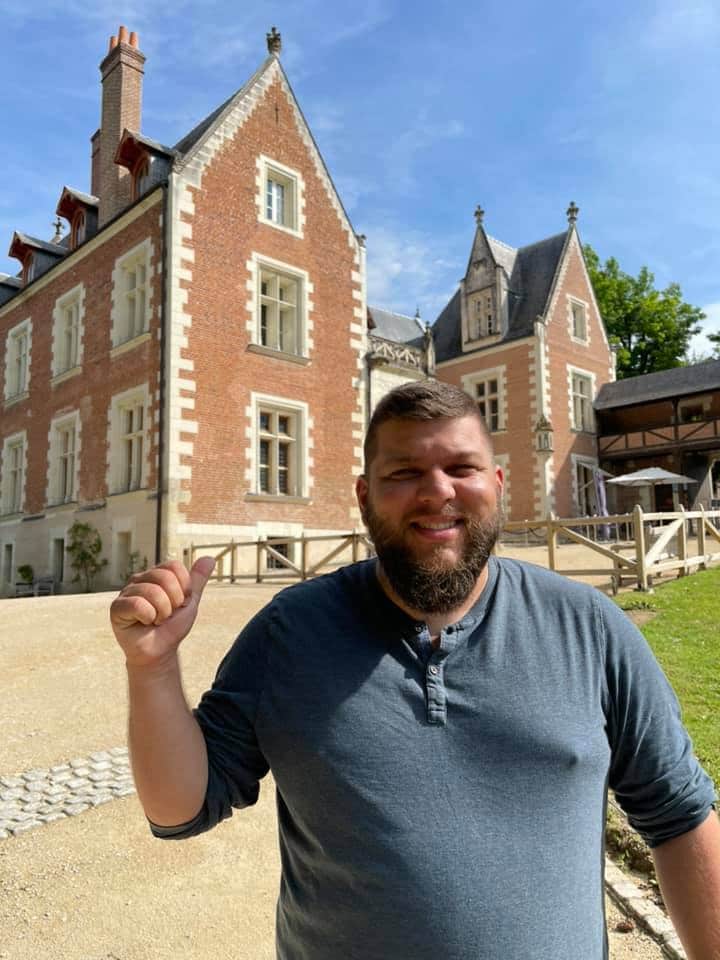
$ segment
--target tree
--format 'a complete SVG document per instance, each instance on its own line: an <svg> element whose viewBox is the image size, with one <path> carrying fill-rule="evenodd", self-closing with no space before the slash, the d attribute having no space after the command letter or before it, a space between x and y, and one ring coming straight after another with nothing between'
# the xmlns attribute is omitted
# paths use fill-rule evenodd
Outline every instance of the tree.
<svg viewBox="0 0 720 960"><path fill-rule="evenodd" d="M84 580L86 593L91 591L95 577L103 567L107 565L107 560L99 556L102 549L102 542L98 531L90 524L77 521L69 528L69 542L66 550L70 556L70 565L76 573L72 582L76 583Z"/></svg>
<svg viewBox="0 0 720 960"><path fill-rule="evenodd" d="M637 277L632 277L621 270L616 259L610 258L602 266L597 253L587 244L584 249L586 262L600 311L611 343L617 346L617 373L618 379L654 372L684 365L691 338L701 330L701 321L706 318L701 309L683 301L680 286L672 282L662 292L654 288L654 276L646 267L642 267Z"/></svg>
<svg viewBox="0 0 720 960"><path fill-rule="evenodd" d="M707 334L707 338L714 346L714 355L718 358L720 358L720 332L715 333Z"/></svg>

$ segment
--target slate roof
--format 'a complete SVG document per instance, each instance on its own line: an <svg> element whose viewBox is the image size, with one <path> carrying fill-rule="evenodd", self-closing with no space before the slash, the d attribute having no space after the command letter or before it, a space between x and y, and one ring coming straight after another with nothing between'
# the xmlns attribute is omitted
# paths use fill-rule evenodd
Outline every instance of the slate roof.
<svg viewBox="0 0 720 960"><path fill-rule="evenodd" d="M395 313L378 308L368 306L368 314L374 326L369 326L369 333L387 340L417 346L422 346L423 336L415 319L404 315Z"/></svg>
<svg viewBox="0 0 720 960"><path fill-rule="evenodd" d="M62 192L66 192L82 203L88 206L93 206L97 207L99 204L99 198L83 192L71 187L65 186Z"/></svg>
<svg viewBox="0 0 720 960"><path fill-rule="evenodd" d="M624 379L602 385L594 404L596 410L604 410L712 391L720 389L720 358L692 365Z"/></svg>
<svg viewBox="0 0 720 960"><path fill-rule="evenodd" d="M0 273L0 284L18 289L22 288L22 282L20 278L9 275L10 274Z"/></svg>
<svg viewBox="0 0 720 960"><path fill-rule="evenodd" d="M14 237L25 245L59 257L64 256L67 251L60 244L44 241L26 234L16 231Z"/></svg>
<svg viewBox="0 0 720 960"><path fill-rule="evenodd" d="M158 153L172 157L178 154L176 149L163 144L135 131L127 129L125 133L129 135L138 143L148 148L151 152Z"/></svg>
<svg viewBox="0 0 720 960"><path fill-rule="evenodd" d="M489 237L488 242L497 263L505 268L509 278L509 323L502 342L510 341L532 335L536 318L545 312L552 287L568 237L567 231L530 245L515 249ZM462 355L461 331L461 294L459 288L436 320L433 329L437 362L448 360Z"/></svg>

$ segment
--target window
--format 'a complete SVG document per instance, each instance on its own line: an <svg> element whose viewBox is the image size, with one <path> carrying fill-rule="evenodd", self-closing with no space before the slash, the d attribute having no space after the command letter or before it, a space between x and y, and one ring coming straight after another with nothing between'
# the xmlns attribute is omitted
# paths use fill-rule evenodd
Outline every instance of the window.
<svg viewBox="0 0 720 960"><path fill-rule="evenodd" d="M494 298L492 290L486 289L473 297L469 305L468 330L468 340L475 340L494 335L500 332L494 305Z"/></svg>
<svg viewBox="0 0 720 960"><path fill-rule="evenodd" d="M576 430L592 432L594 428L594 424L592 404L592 380L590 376L572 372L572 427Z"/></svg>
<svg viewBox="0 0 720 960"><path fill-rule="evenodd" d="M260 292L259 340L263 346L289 353L297 353L300 340L299 319L300 284L298 280L266 269L260 269Z"/></svg>
<svg viewBox="0 0 720 960"><path fill-rule="evenodd" d="M52 421L49 454L49 482L47 499L49 504L53 505L66 503L77 499L77 476L79 424L79 413L58 421Z"/></svg>
<svg viewBox="0 0 720 960"><path fill-rule="evenodd" d="M71 224L71 249L74 249L84 242L86 234L86 218L84 210L77 210L73 216Z"/></svg>
<svg viewBox="0 0 720 960"><path fill-rule="evenodd" d="M479 411L489 431L494 432L506 430L505 383L506 370L504 364L494 368L485 370L479 373L463 376L461 385L466 392L476 400Z"/></svg>
<svg viewBox="0 0 720 960"><path fill-rule="evenodd" d="M298 172L264 156L260 156L257 161L259 171L258 186L260 190L258 197L259 215L262 221L299 235L302 233L302 218L300 214L302 208L303 192L303 180Z"/></svg>
<svg viewBox="0 0 720 960"><path fill-rule="evenodd" d="M2 461L2 514L14 514L22 512L24 505L26 442L24 433L6 439L3 446Z"/></svg>
<svg viewBox="0 0 720 960"><path fill-rule="evenodd" d="M144 438L144 405L141 399L130 405L124 406L121 411L122 425L121 441L122 451L122 472L121 476L122 490L134 490L140 488L142 479L142 469Z"/></svg>
<svg viewBox="0 0 720 960"><path fill-rule="evenodd" d="M498 380L493 378L476 383L476 397L479 410L489 430L493 432L500 430L500 417Z"/></svg>
<svg viewBox="0 0 720 960"><path fill-rule="evenodd" d="M26 320L9 331L6 343L6 358L5 399L8 400L23 396L27 393L29 388L31 327L30 321Z"/></svg>
<svg viewBox="0 0 720 960"><path fill-rule="evenodd" d="M146 156L140 158L133 173L133 199L135 200L141 197L148 189L150 177L150 165L149 158Z"/></svg>
<svg viewBox="0 0 720 960"><path fill-rule="evenodd" d="M81 322L83 310L84 296L84 288L80 285L57 301L53 314L53 376L58 376L77 367L80 363L80 354L82 326Z"/></svg>
<svg viewBox="0 0 720 960"><path fill-rule="evenodd" d="M13 582L14 562L14 547L13 543L4 543L3 550L2 579L4 584L8 585Z"/></svg>
<svg viewBox="0 0 720 960"><path fill-rule="evenodd" d="M574 339L586 342L588 338L587 323L587 314L585 305L572 299L570 302L572 333Z"/></svg>
<svg viewBox="0 0 720 960"><path fill-rule="evenodd" d="M297 495L297 452L296 447L297 427L296 418L292 413L266 409L260 409L258 416L258 488L261 493L292 496Z"/></svg>
<svg viewBox="0 0 720 960"><path fill-rule="evenodd" d="M598 514L597 491L595 481L595 469L596 465L589 461L584 461L573 457L575 472L576 503L579 516L594 516Z"/></svg>
<svg viewBox="0 0 720 960"><path fill-rule="evenodd" d="M290 553L290 542L270 539L266 542L274 551L287 559L292 560ZM288 568L282 561L266 552L266 569L271 570L287 570Z"/></svg>
<svg viewBox="0 0 720 960"><path fill-rule="evenodd" d="M114 397L112 401L110 421L108 485L111 493L116 494L145 488L147 481L148 437L148 397L147 386L135 388Z"/></svg>
<svg viewBox="0 0 720 960"><path fill-rule="evenodd" d="M129 342L148 332L151 312L150 305L152 292L151 281L151 257L152 249L149 241L145 241L116 262L113 277L112 341L114 346L119 346Z"/></svg>
<svg viewBox="0 0 720 960"><path fill-rule="evenodd" d="M36 268L36 260L34 254L29 253L23 263L23 285L27 285L35 278Z"/></svg>

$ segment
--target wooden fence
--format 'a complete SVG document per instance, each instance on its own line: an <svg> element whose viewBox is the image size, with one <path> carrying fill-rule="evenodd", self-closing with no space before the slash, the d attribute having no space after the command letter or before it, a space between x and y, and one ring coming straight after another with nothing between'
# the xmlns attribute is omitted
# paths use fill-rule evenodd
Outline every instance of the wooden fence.
<svg viewBox="0 0 720 960"><path fill-rule="evenodd" d="M675 571L679 577L720 562L720 551L708 551L708 540L720 541L720 510L645 513L638 504L632 513L605 517L547 518L543 520L505 523L503 533L512 536L522 533L547 544L549 568L567 576L609 576L614 593L625 583L634 583L639 590L651 590L654 577ZM332 535L270 538L209 544L193 544L183 552L188 567L202 554L215 555L216 567L211 580L234 582L242 581L304 580L338 566L374 554L372 543L365 532L353 532ZM601 567L561 569L562 541L580 544L611 563ZM292 550L292 556L285 556L282 549ZM696 550L692 552L689 545L694 538Z"/></svg>
<svg viewBox="0 0 720 960"><path fill-rule="evenodd" d="M653 578L676 570L678 576L684 576L696 569L705 569L713 563L720 563L720 552L708 551L708 540L713 539L720 543L720 510L646 513L637 504L632 513L602 517L556 518L551 516L543 521L523 521L506 523L505 530L510 533L524 532L542 533L548 549L548 564L551 569L568 576L609 575L614 593L626 581L635 582L638 590L652 590ZM612 567L560 569L559 545L561 540L577 543L612 562ZM696 536L696 551L692 554L689 547L691 536Z"/></svg>

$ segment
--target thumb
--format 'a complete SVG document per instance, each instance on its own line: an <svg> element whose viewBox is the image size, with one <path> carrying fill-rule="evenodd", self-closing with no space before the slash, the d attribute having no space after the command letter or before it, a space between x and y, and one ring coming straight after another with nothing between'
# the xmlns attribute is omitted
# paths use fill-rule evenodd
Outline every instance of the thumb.
<svg viewBox="0 0 720 960"><path fill-rule="evenodd" d="M205 587L214 569L216 560L212 557L206 556L197 560L192 567L190 571L190 585L192 598L199 603L201 597Z"/></svg>

